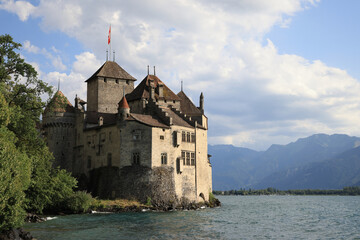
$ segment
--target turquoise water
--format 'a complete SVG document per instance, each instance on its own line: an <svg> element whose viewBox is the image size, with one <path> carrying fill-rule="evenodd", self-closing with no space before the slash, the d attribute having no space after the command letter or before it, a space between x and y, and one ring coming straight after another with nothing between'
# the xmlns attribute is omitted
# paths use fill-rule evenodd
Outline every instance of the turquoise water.
<svg viewBox="0 0 360 240"><path fill-rule="evenodd" d="M160 212L127 213L111 214L91 214L62 216L46 222L26 225L25 229L31 232L33 236L39 240L46 239L151 239L360 239L360 197L344 196L218 196L223 205L221 208L192 211Z"/></svg>

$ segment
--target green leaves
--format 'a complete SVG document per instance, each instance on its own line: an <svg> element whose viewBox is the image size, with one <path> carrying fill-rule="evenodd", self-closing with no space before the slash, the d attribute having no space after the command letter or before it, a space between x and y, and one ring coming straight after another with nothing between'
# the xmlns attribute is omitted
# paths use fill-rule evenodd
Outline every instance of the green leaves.
<svg viewBox="0 0 360 240"><path fill-rule="evenodd" d="M45 209L56 208L74 196L74 192L77 182L71 175L64 170L52 169L52 163L53 157L42 138L37 126L40 122L40 117L46 104L41 98L44 94L51 95L53 91L48 84L40 80L34 68L23 60L17 52L22 45L13 41L10 35L0 35L0 42L0 231L20 226L23 222L25 215L25 210L40 213Z"/></svg>

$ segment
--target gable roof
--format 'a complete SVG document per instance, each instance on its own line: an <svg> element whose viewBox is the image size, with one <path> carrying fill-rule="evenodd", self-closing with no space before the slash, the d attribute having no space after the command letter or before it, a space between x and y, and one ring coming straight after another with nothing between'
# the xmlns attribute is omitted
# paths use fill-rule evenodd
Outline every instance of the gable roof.
<svg viewBox="0 0 360 240"><path fill-rule="evenodd" d="M103 77L119 79L130 80L134 81L137 80L128 73L120 66L115 62L111 61L106 61L90 78L85 81L86 82L96 77Z"/></svg>
<svg viewBox="0 0 360 240"><path fill-rule="evenodd" d="M180 102L180 108L181 112L187 115L191 116L195 116L202 115L202 114L201 110L197 108L194 104L187 96L183 91L181 91L176 95L181 99Z"/></svg>
<svg viewBox="0 0 360 240"><path fill-rule="evenodd" d="M165 85L157 76L153 75L147 75L134 90L130 93L126 95L126 97L129 102L132 101L142 99L142 98L149 99L149 91L150 89L149 84L149 80L154 80L155 94L155 99L161 99L172 101L175 100L180 100L180 98ZM159 96L158 89L157 87L159 83L163 85L163 97L161 98Z"/></svg>
<svg viewBox="0 0 360 240"><path fill-rule="evenodd" d="M49 103L46 107L44 111L45 113L52 112L60 112L64 113L65 112L74 112L74 109L72 105L63 93L59 90L54 94L54 95L52 99L51 99Z"/></svg>

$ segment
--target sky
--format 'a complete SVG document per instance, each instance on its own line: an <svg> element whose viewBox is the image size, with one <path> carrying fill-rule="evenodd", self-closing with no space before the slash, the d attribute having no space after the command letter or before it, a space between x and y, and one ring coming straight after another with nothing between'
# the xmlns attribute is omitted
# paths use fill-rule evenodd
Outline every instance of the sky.
<svg viewBox="0 0 360 240"><path fill-rule="evenodd" d="M271 144L286 144L317 133L333 134L337 133L360 137L360 39L359 16L360 1L356 0L207 0L134 0L130 1L122 0L87 1L77 0L38 0L28 1L0 0L0 35L9 34L22 45L20 55L35 67L41 79L57 88L60 80L60 89L72 103L76 94L86 101L86 85L84 81L102 65L106 59L108 31L111 23L111 47L115 52L115 61L140 82L147 75L147 65L156 66L156 75L177 94L183 80L185 93L198 105L200 93L205 93L205 114L209 119L208 144L228 144L265 151Z"/></svg>

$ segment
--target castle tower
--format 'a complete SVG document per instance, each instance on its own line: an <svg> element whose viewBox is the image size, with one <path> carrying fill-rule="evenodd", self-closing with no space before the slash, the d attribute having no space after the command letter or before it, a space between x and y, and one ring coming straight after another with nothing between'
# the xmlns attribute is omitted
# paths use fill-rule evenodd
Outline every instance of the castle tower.
<svg viewBox="0 0 360 240"><path fill-rule="evenodd" d="M106 61L87 81L87 111L93 112L112 113L117 113L117 105L113 103L118 103L122 98L125 95L133 91L134 87L134 82L137 80L128 73L115 62L110 61Z"/></svg>
<svg viewBox="0 0 360 240"><path fill-rule="evenodd" d="M75 109L61 91L57 91L46 108L43 115L43 120L42 127L44 131L46 139L46 142L49 148L50 152L52 152L55 158L53 165L55 167L59 167L66 170L71 171L72 169L72 163L73 149L75 137Z"/></svg>

